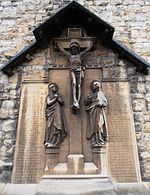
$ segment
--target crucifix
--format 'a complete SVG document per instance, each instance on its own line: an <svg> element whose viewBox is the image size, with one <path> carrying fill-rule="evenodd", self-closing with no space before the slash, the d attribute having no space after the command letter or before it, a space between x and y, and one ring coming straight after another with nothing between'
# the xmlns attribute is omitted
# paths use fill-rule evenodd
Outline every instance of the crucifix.
<svg viewBox="0 0 150 195"><path fill-rule="evenodd" d="M84 77L84 72L86 67L82 65L82 59L83 55L87 53L93 46L95 42L96 39L93 37L82 37L82 33L80 28L68 28L68 37L64 38L60 38L54 39L54 42L59 51L60 51L65 55L67 56L69 61L70 67L71 84L72 88L72 97L73 99L71 107L73 111L73 113L77 113L77 112L80 108L81 91L82 91L81 87L82 85L82 81Z"/></svg>

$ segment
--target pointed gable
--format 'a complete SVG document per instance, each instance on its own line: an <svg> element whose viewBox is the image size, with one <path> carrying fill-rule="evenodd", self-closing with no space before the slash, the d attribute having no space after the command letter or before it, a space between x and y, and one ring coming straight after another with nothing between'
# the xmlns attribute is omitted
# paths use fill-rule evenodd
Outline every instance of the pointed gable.
<svg viewBox="0 0 150 195"><path fill-rule="evenodd" d="M78 26L82 27L86 29L88 35L93 35L97 37L102 40L105 36L105 40L109 41L113 39L112 38L114 32L114 28L84 7L78 3L74 1L59 11L54 15L47 20L32 32L35 34L36 41L40 43L45 41L49 42L53 37L59 37L61 34L63 29L69 26Z"/></svg>
<svg viewBox="0 0 150 195"><path fill-rule="evenodd" d="M14 68L18 66L28 59L29 55L35 53L37 49L47 47L51 39L55 37L59 37L64 29L67 27L82 27L86 29L88 35L96 36L101 42L104 45L119 53L120 58L126 59L132 62L137 68L138 72L146 73L150 66L150 63L149 63L129 49L118 41L113 38L114 29L113 27L83 6L75 1L72 1L71 3L64 7L55 14L48 19L37 27L33 32L35 37L35 41L30 45L24 48L5 64L1 66L1 71L8 75L12 74Z"/></svg>

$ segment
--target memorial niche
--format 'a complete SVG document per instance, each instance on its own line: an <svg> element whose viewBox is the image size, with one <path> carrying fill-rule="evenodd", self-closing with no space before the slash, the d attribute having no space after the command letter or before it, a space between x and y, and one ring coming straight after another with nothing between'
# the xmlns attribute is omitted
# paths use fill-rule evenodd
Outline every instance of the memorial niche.
<svg viewBox="0 0 150 195"><path fill-rule="evenodd" d="M21 98L18 126L18 131L14 161L13 176L12 182L32 183L40 181L44 173L44 178L58 178L58 175L64 176L68 174L77 174L78 179L81 175L91 174L88 178L109 176L119 182L131 182L140 181L140 176L135 155L136 151L133 129L132 111L129 99L129 88L127 80L119 74L116 73L117 64L119 60L115 51L124 56L136 65L140 65L142 71L144 71L146 63L143 67L143 62L131 53L114 39L112 39L114 28L84 8L73 1L70 6L62 10L42 24L33 32L37 41L19 54L4 67L3 71L9 73L12 67L19 66L26 58L27 54L34 53L40 47L45 50L40 54L43 64L35 54L36 62L43 66L44 74L36 76L36 72L31 73L30 78L23 77L23 88ZM107 113L109 129L109 144L104 144L100 141L99 146L91 147L92 134L87 129L87 116L89 112L86 113L83 99L87 96L91 81L100 79L103 81L103 90L107 97L109 102L108 112ZM59 87L64 100L65 100L64 111L66 116L69 132L64 141L57 145L56 138L55 143L59 149L54 147L54 144L50 142L49 148L45 147L43 143L45 134L45 101L47 93L47 83L56 83ZM54 51L52 42L60 43L66 51L70 50L70 46L71 40L76 39L80 46L81 51L86 50L90 44L89 43L94 41L96 37L87 37L90 36L97 36L97 42L96 47L93 53L92 49L83 60L86 70L84 71L85 77L82 81L82 95L80 99L80 109L77 110L76 115L72 113L70 107L73 103L72 92L70 85L71 78L69 73L70 68L65 57L59 57L58 53ZM77 27L67 31L74 30L78 31L81 26L86 33L74 34L67 33L67 37L63 32L67 26ZM86 132L90 133L87 141ZM111 74L112 70L116 74ZM52 140L53 136L47 140ZM94 143L97 141L94 137ZM33 61L30 62L35 65ZM107 174L109 170L110 175Z"/></svg>
<svg viewBox="0 0 150 195"><path fill-rule="evenodd" d="M46 99L46 121L45 144L46 163L45 168L45 177L52 175L71 174L76 175L81 174L85 175L88 174L102 174L107 177L107 162L105 161L106 149L105 145L106 139L105 135L102 132L102 128L95 135L97 137L100 131L99 139L94 140L94 133L90 138L86 136L87 133L86 124L88 124L87 114L85 109L84 100L88 93L89 85L93 80L100 79L101 75L101 69L91 69L87 64L87 52L90 51L89 56L93 55L92 50L95 51L97 43L96 42L96 37L87 37L86 31L83 33L81 28L69 28L64 32L68 32L67 37L54 38L52 41L53 56L57 56L57 63L53 65L49 71L50 78L49 93ZM64 106L64 112L66 117L66 121L68 129L68 136L65 138L67 134L65 130L62 130L62 140L60 134L54 132L60 132L58 127L60 123L60 118L54 116L60 114L54 111L52 118L47 118L49 112L51 114L53 106L48 105L49 99L50 97L51 103L56 102L63 108L62 102L62 98L58 98L58 103L56 100L55 96L60 96L56 86L58 85L65 101ZM57 64L61 60L66 65L60 68ZM53 117L57 125L53 125L52 119ZM54 89L52 84L56 85ZM99 84L98 80L95 84ZM97 118L99 113L97 111ZM92 146L90 143L92 139ZM96 91L97 94L101 93ZM79 162L77 166L77 161Z"/></svg>

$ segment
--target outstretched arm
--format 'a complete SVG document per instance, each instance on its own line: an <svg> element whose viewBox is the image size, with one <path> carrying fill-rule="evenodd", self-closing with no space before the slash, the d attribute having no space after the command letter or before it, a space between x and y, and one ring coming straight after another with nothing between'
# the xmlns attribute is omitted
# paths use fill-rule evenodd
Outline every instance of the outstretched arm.
<svg viewBox="0 0 150 195"><path fill-rule="evenodd" d="M96 41L93 41L92 45L91 43L90 46L86 48L82 53L81 51L81 57L83 55L91 49L94 45Z"/></svg>
<svg viewBox="0 0 150 195"><path fill-rule="evenodd" d="M70 55L70 53L65 50L62 46L62 45L57 43L56 45L57 45L60 51L64 54L69 57Z"/></svg>

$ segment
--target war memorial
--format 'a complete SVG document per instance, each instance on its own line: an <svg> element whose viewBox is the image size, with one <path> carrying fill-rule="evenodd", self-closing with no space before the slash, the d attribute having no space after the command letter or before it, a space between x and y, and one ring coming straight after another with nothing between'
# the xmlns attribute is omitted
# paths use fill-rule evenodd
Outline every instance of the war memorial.
<svg viewBox="0 0 150 195"><path fill-rule="evenodd" d="M150 78L149 71L150 63L128 48L114 37L115 29L111 24L101 18L85 5L79 2L72 1L62 5L58 10L36 25L32 30L34 39L29 41L28 45L6 60L7 55L5 55L4 63L1 63L0 103L1 141L0 178L0 192L4 195L22 195L26 194L35 195L67 194L118 195L139 194L143 195L150 194L150 152ZM23 32L18 29L16 36ZM32 16L28 21L32 23Z"/></svg>

